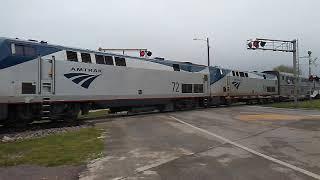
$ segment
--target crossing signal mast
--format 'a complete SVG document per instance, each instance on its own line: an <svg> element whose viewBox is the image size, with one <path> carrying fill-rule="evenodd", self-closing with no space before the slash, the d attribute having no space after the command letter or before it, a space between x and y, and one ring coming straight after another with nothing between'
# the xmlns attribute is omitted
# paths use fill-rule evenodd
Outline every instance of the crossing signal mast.
<svg viewBox="0 0 320 180"><path fill-rule="evenodd" d="M298 97L298 92L297 90L299 86L298 87L299 80L298 71L297 66L298 68L298 59L297 61L298 55L298 40L295 39L291 41L283 40L267 39L259 38L255 38L257 39L253 39L247 40L247 49L250 50L263 50L272 51L289 52L293 53L293 60L294 80L295 78L294 87L294 99L295 105L297 105Z"/></svg>

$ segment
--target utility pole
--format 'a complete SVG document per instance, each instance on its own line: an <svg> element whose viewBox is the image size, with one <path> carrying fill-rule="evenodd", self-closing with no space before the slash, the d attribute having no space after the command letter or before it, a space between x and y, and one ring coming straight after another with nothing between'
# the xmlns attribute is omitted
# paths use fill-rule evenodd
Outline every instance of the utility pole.
<svg viewBox="0 0 320 180"><path fill-rule="evenodd" d="M209 38L208 37L205 39L194 38L193 40L204 41L206 42L207 48L207 65L209 68L210 64L210 47Z"/></svg>
<svg viewBox="0 0 320 180"><path fill-rule="evenodd" d="M311 75L311 70L312 56L311 58L312 51L309 50L308 53L309 69L309 78L310 78L312 74ZM309 100L313 99L311 98L312 88L310 88L309 93ZM315 86L315 82L312 77L313 86Z"/></svg>
<svg viewBox="0 0 320 180"><path fill-rule="evenodd" d="M316 66L315 62L317 61L318 57L314 58L312 58L312 51L309 50L307 53L308 53L308 56L303 56L298 58L301 59L308 59L308 67L309 65L308 69L309 69L308 73L309 77L312 76L312 72L311 65L315 65Z"/></svg>
<svg viewBox="0 0 320 180"><path fill-rule="evenodd" d="M297 73L298 73L297 70L297 40L294 40L292 41L293 45L293 63L294 79L294 101L295 105L297 105L298 97L298 91L297 93L298 87L297 88L298 84L299 81Z"/></svg>
<svg viewBox="0 0 320 180"><path fill-rule="evenodd" d="M315 82L314 75L312 75L312 72L311 65L315 65L316 66L315 62L317 61L318 57L314 58L312 58L312 51L309 50L307 53L308 53L308 56L303 56L298 58L303 59L308 59L308 64L309 68L308 66L309 72L308 70L309 80L312 80L313 84L313 86L314 87L310 88L310 101L311 99L311 95L313 91L314 88L315 90Z"/></svg>
<svg viewBox="0 0 320 180"><path fill-rule="evenodd" d="M210 65L210 50L209 39L207 36L207 62L208 60L207 64L208 68Z"/></svg>
<svg viewBox="0 0 320 180"><path fill-rule="evenodd" d="M312 75L311 71L312 57L311 58L312 51L308 51L309 65L309 77Z"/></svg>
<svg viewBox="0 0 320 180"><path fill-rule="evenodd" d="M206 42L207 48L207 60L208 74L210 71L210 48L209 37L208 37L205 39L194 38L193 40L204 41ZM206 83L207 85L207 90L209 91L210 95L208 99L209 99L210 102L211 100L211 96L210 83ZM207 78L207 82L208 80L210 78Z"/></svg>

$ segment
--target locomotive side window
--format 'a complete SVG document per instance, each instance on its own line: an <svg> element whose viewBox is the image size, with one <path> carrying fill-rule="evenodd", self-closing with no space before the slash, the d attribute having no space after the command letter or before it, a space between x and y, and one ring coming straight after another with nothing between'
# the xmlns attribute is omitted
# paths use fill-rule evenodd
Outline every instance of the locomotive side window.
<svg viewBox="0 0 320 180"><path fill-rule="evenodd" d="M82 62L87 63L91 63L91 58L90 54L86 53L81 53Z"/></svg>
<svg viewBox="0 0 320 180"><path fill-rule="evenodd" d="M116 66L126 66L126 63L125 58L115 57L115 62Z"/></svg>
<svg viewBox="0 0 320 180"><path fill-rule="evenodd" d="M69 61L73 61L78 62L78 60L77 53L72 51L66 51L67 56L67 60Z"/></svg>
<svg viewBox="0 0 320 180"><path fill-rule="evenodd" d="M36 56L36 49L33 47L21 45L16 45L14 46L14 50L12 50L12 51L14 55L23 56Z"/></svg>
<svg viewBox="0 0 320 180"><path fill-rule="evenodd" d="M192 84L182 84L182 93L192 93Z"/></svg>
<svg viewBox="0 0 320 180"><path fill-rule="evenodd" d="M22 92L20 93L25 94L35 94L36 92L36 86L31 83L23 82L22 85Z"/></svg>
<svg viewBox="0 0 320 180"><path fill-rule="evenodd" d="M235 72L233 70L232 72L233 76L235 76Z"/></svg>
<svg viewBox="0 0 320 180"><path fill-rule="evenodd" d="M248 73L245 73L245 77L248 77Z"/></svg>
<svg viewBox="0 0 320 180"><path fill-rule="evenodd" d="M244 72L240 72L240 76L242 77L246 77L244 75Z"/></svg>
<svg viewBox="0 0 320 180"><path fill-rule="evenodd" d="M203 84L194 84L194 93L203 93Z"/></svg>
<svg viewBox="0 0 320 180"><path fill-rule="evenodd" d="M239 76L239 72L236 72L236 76Z"/></svg>
<svg viewBox="0 0 320 180"><path fill-rule="evenodd" d="M105 63L108 65L114 65L113 61L113 57L111 56L105 56Z"/></svg>
<svg viewBox="0 0 320 180"><path fill-rule="evenodd" d="M275 90L276 92L275 87L267 87L267 92L275 92Z"/></svg>
<svg viewBox="0 0 320 180"><path fill-rule="evenodd" d="M180 67L179 64L173 64L173 67L174 71L180 71Z"/></svg>
<svg viewBox="0 0 320 180"><path fill-rule="evenodd" d="M97 65L98 64L105 64L104 57L101 55L95 55Z"/></svg>

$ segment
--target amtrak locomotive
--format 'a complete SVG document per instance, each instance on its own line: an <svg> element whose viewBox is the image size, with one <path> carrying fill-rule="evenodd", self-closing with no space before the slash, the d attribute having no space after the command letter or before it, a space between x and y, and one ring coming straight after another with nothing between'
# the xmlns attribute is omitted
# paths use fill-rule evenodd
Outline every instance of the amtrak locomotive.
<svg viewBox="0 0 320 180"><path fill-rule="evenodd" d="M294 94L285 90L295 81L291 79L290 84L283 84L286 82L279 73L269 71L264 73L235 71L216 67L208 67L187 62L182 62L158 59L148 59L129 56L48 44L47 42L30 40L26 41L18 39L0 38L0 124L12 125L19 124L26 124L38 119L63 120L71 120L76 119L79 113L86 114L92 108L109 108L111 112L132 111L142 108L156 108L162 111L171 111L177 109L199 107L206 107L212 105L229 104L235 101L242 101L246 102L272 100L283 98L289 98ZM307 96L320 87L318 83L306 81L304 90L300 92L301 96Z"/></svg>

